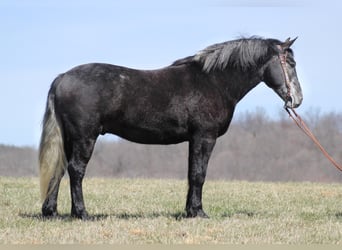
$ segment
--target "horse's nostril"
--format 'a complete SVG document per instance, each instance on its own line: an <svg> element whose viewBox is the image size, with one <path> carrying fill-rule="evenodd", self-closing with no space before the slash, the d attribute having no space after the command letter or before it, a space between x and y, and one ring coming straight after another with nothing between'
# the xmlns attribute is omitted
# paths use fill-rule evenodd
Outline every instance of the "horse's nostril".
<svg viewBox="0 0 342 250"><path fill-rule="evenodd" d="M293 98L291 96L287 96L285 100L285 106L289 108L293 108Z"/></svg>

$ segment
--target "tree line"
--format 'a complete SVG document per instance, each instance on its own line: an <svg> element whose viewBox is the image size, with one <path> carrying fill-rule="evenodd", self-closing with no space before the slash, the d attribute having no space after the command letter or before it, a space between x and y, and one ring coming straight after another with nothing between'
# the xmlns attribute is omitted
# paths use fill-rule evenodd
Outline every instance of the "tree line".
<svg viewBox="0 0 342 250"><path fill-rule="evenodd" d="M282 112L277 119L271 119L263 109L258 108L252 112L248 111L234 117L230 128L226 134L218 139L210 161L207 173L208 179L242 180L255 181L296 181L337 182L342 181L342 173L335 169L305 134L288 118L286 113ZM187 175L187 165L188 143L183 143L176 145L163 146L157 145L144 145L133 143L118 138L113 140L103 139L98 140L87 169L87 176L126 178L170 178L185 179ZM317 110L312 109L303 115L306 122L323 145L338 162L342 162L342 113L331 112L322 114ZM26 147L22 148L0 145L0 176L38 176L37 149Z"/></svg>

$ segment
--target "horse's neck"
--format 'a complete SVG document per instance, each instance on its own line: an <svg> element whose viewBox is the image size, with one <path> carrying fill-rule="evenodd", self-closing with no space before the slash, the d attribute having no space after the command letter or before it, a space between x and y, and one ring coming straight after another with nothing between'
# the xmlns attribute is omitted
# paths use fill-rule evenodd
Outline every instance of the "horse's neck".
<svg viewBox="0 0 342 250"><path fill-rule="evenodd" d="M240 101L244 96L261 82L260 74L258 71L254 72L241 72L234 70L229 71L228 69L223 72L219 72L221 81L219 83L221 86L222 91L226 96L226 98L232 99L236 103Z"/></svg>

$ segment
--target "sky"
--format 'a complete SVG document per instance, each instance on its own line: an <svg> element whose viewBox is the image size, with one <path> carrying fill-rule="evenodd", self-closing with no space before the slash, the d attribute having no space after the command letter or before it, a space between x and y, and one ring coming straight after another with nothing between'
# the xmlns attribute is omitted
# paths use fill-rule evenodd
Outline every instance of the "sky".
<svg viewBox="0 0 342 250"><path fill-rule="evenodd" d="M162 0L99 0L95 1L85 0L0 0L0 29L1 33L0 48L0 144L38 147L41 130L41 123L45 107L47 93L51 83L57 75L64 72L77 65L93 62L101 62L141 69L154 69L167 66L177 59L191 55L212 44L254 35L282 40L291 37L299 37L293 46L297 68L297 74L303 90L304 100L297 112L302 113L314 109L323 113L330 112L342 112L341 92L342 88L339 74L342 69L342 34L341 30L342 18L342 1L326 0L319 1L309 0ZM284 102L262 82L254 89L237 105L235 116L257 108L265 110L268 116L277 118Z"/></svg>

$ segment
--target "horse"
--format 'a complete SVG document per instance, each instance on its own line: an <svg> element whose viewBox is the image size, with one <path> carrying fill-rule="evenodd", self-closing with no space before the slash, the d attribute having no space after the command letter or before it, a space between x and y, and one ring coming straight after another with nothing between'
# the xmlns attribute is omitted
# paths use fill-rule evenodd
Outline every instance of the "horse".
<svg viewBox="0 0 342 250"><path fill-rule="evenodd" d="M295 67L294 53L290 47L296 39L288 38L285 42L275 39L269 39L258 37L249 37L215 44L207 47L195 54L178 60L166 67L153 70L141 70L103 63L93 63L81 65L57 76L52 83L48 93L39 150L40 181L43 217L57 217L57 200L60 182L67 169L69 175L71 195L71 216L82 219L88 218L83 198L82 181L96 141L99 135L110 133L130 141L143 144L157 144L164 145L188 142L188 189L185 209L186 217L208 217L202 206L202 188L205 181L208 163L217 138L223 135L228 129L237 103L252 89L263 82L283 99L285 107L296 108L301 104L303 98Z"/></svg>

